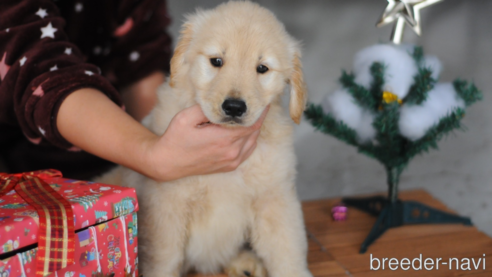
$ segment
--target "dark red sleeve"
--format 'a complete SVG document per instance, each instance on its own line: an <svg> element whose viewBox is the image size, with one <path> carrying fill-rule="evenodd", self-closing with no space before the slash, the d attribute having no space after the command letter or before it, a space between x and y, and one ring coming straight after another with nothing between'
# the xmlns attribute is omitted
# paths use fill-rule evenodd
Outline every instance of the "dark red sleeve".
<svg viewBox="0 0 492 277"><path fill-rule="evenodd" d="M91 87L98 89L119 105L122 105L118 93L106 78L100 75L100 71L98 67L84 62L84 57L77 47L69 41L64 29L65 21L60 15L56 6L51 0L0 0L0 124L18 126L29 140L36 144L50 144L63 148L72 147L58 132L56 126L56 117L60 104L68 94L80 88Z"/></svg>
<svg viewBox="0 0 492 277"><path fill-rule="evenodd" d="M115 82L120 87L130 84L158 70L168 73L170 66L170 60L172 53L172 46L171 39L167 32L168 26L171 22L167 10L165 1L161 0L146 0L138 1L138 5L134 6L135 1L127 1L115 0L120 3L116 16L117 20L117 26L112 32L112 36L116 38L115 44L112 47L108 63L103 65L108 69L108 76L111 77L111 72L114 72Z"/></svg>
<svg viewBox="0 0 492 277"><path fill-rule="evenodd" d="M66 30L71 41L75 43L84 54L88 56L88 61L101 67L103 74L118 88L128 85L156 71L169 72L169 63L172 52L172 46L171 39L167 31L170 21L166 6L166 2L162 0L115 0L93 1L85 0L70 1L65 0L57 2L63 16L68 21Z"/></svg>

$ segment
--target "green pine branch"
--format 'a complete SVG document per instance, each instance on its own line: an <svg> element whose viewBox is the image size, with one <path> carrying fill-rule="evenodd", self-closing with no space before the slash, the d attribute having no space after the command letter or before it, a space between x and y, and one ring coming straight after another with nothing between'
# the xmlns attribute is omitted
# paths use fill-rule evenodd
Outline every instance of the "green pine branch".
<svg viewBox="0 0 492 277"><path fill-rule="evenodd" d="M404 102L407 104L414 104L419 105L425 101L427 97L429 91L433 89L436 82L432 77L432 71L428 68L419 68L418 73L414 78L414 83L411 87L407 96L405 97Z"/></svg>
<svg viewBox="0 0 492 277"><path fill-rule="evenodd" d="M343 70L342 75L339 80L342 85L354 98L359 106L366 108L370 110L374 110L378 103L373 97L371 93L363 87L354 82L354 78L355 79L354 75Z"/></svg>
<svg viewBox="0 0 492 277"><path fill-rule="evenodd" d="M419 46L415 46L417 47L414 47L414 52L413 50L412 56L417 64L420 65L424 58L423 48Z"/></svg>
<svg viewBox="0 0 492 277"><path fill-rule="evenodd" d="M404 148L406 148L404 152L408 161L418 154L423 152L427 152L432 149L438 149L437 143L445 136L452 131L456 129L462 129L460 121L465 116L465 112L462 108L458 108L442 119L435 126L428 130L425 136L418 140L414 142L408 141Z"/></svg>
<svg viewBox="0 0 492 277"><path fill-rule="evenodd" d="M482 94L474 84L470 82L470 84L466 81L458 79L456 79L453 83L455 89L458 94L465 102L466 106L468 106L476 102L477 101L482 100L483 96Z"/></svg>
<svg viewBox="0 0 492 277"><path fill-rule="evenodd" d="M418 105L424 102L426 99L429 91L433 89L437 81L432 76L432 72L431 68L423 67L422 63L424 59L424 53L422 47L415 47L412 56L416 63L418 67L418 73L414 77L414 82L404 100L405 103L413 105Z"/></svg>
<svg viewBox="0 0 492 277"><path fill-rule="evenodd" d="M304 114L306 117L315 128L323 133L331 135L344 142L350 145L356 146L358 149L358 151L372 158L379 159L375 154L378 152L377 148L371 144L362 144L358 141L356 132L341 121L338 121L329 114L325 114L322 109L321 105L315 105L311 103L305 111Z"/></svg>
<svg viewBox="0 0 492 277"><path fill-rule="evenodd" d="M357 137L356 132L345 124L335 119L330 115L324 113L320 105L309 104L308 107L304 113L306 117L311 123L314 127L324 133L332 135L341 140L351 145L358 146Z"/></svg>
<svg viewBox="0 0 492 277"><path fill-rule="evenodd" d="M375 148L374 156L382 163L386 166L394 166L403 163L400 159L401 155L401 144L403 139L399 133L399 105L396 101L388 104L384 103L382 105L382 110L374 120L373 125L376 130L376 139L381 147Z"/></svg>
<svg viewBox="0 0 492 277"><path fill-rule="evenodd" d="M336 120L332 115L324 113L320 105L310 104L305 112L307 118L315 128L321 131L358 148L360 152L381 162L387 169L396 170L395 174L399 175L414 156L438 148L437 143L445 136L457 129L462 129L461 120L465 113L464 109L458 108L439 120L437 124L430 128L422 138L416 141L409 140L400 134L399 125L399 115L400 104L396 101L389 103L385 103L382 98L384 83L385 65L375 61L370 68L370 73L373 78L369 90L355 83L355 78L353 74L343 71L339 81L345 89L351 94L359 106L376 114L373 125L376 131L375 141L368 143L361 143L356 132L341 121ZM423 67L424 55L422 47L415 47L412 56L418 66L418 72L414 77L414 82L407 96L403 99L404 105L421 105L426 99L429 91L433 89L437 81L432 76L432 68ZM468 106L483 98L482 94L473 83L457 79L453 83L455 90Z"/></svg>
<svg viewBox="0 0 492 277"><path fill-rule="evenodd" d="M373 78L373 80L371 84L370 92L376 102L381 101L382 97L383 87L385 81L384 79L385 67L382 63L376 62L375 62L371 65L370 70L370 72Z"/></svg>

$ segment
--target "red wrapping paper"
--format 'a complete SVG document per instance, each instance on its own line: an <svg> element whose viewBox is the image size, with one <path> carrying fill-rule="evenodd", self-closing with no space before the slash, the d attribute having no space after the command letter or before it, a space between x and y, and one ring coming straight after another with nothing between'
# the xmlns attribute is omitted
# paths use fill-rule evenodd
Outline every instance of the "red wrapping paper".
<svg viewBox="0 0 492 277"><path fill-rule="evenodd" d="M76 263L50 275L56 277L86 277L95 276L100 273L105 276L109 276L113 272L115 277L124 277L128 274L134 277L138 277L137 238L138 232L136 228L137 219L136 213L123 216L125 224L121 218L116 218L81 231L76 234L75 253ZM33 276L35 267L36 248L19 254L24 262L22 268L17 256L0 262L0 275L3 264L9 270L10 276L21 276L21 272L25 272L26 276ZM132 236L129 236L128 229L132 229Z"/></svg>
<svg viewBox="0 0 492 277"><path fill-rule="evenodd" d="M76 273L81 275L77 277L93 275L99 272L115 273L116 276L124 276L125 272L134 275L138 264L136 244L136 216L134 212L138 210L138 205L134 189L101 184L91 182L71 180L59 177L56 171L49 170L33 173L41 178L42 190L52 191L45 196L41 193L41 197L57 198L62 202L66 200L65 208L72 208L75 229L87 228L103 221L105 226L113 225L113 230L99 226L93 227L80 231L75 235L76 241L72 236L71 243L75 243L75 263L53 273L69 277ZM30 202L31 206L25 202L26 194L32 194L37 187L25 187L31 183L39 186L39 179L33 179L28 176L23 178L28 181L22 185L23 191L16 186L17 192L10 189L14 188L7 184L3 186L5 194L0 197L0 252L5 257L10 252L37 243L42 231L47 228L39 228L39 218L35 209L36 203ZM34 276L39 269L35 270L37 248L20 253L0 261L0 277L3 269L8 270L9 276ZM101 235L105 239L99 246L97 238ZM93 268L96 262L98 267ZM100 265L104 263L105 269ZM45 205L51 205L49 201ZM22 273L18 274L19 269Z"/></svg>
<svg viewBox="0 0 492 277"><path fill-rule="evenodd" d="M43 180L70 202L75 216L75 229L78 230L123 215L131 213L138 210L138 206L135 189L83 181L78 181L58 177ZM38 237L37 238L39 220L36 211L31 207L13 190L0 198L0 253L6 253L16 249L31 245L37 243Z"/></svg>

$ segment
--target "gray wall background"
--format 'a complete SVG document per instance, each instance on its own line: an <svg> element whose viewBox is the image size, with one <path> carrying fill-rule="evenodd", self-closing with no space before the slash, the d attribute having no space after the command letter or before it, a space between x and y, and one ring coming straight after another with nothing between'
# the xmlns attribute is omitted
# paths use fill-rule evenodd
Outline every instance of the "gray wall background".
<svg viewBox="0 0 492 277"><path fill-rule="evenodd" d="M406 27L405 42L423 45L425 53L438 55L444 67L440 81L451 81L457 77L473 80L485 95L484 100L470 108L464 120L467 129L466 133L456 132L441 141L439 150L415 158L401 177L401 189L423 188L461 214L469 216L480 229L492 236L492 148L491 143L492 121L492 98L488 92L492 90L492 0L446 0L422 11L423 36L419 38ZM379 29L374 26L386 6L387 1L381 0L316 0L257 0L260 4L274 12L285 25L290 34L303 42L303 64L311 102L319 102L324 95L335 90L341 69L351 70L353 55L364 47L389 40L391 25ZM375 161L357 153L354 148L316 131L305 120L295 130L295 145L298 158L298 193L303 200L386 191L385 174L382 166ZM193 12L196 7L211 8L222 2L217 0L168 0L170 13L174 20L170 31L176 39L185 13Z"/></svg>

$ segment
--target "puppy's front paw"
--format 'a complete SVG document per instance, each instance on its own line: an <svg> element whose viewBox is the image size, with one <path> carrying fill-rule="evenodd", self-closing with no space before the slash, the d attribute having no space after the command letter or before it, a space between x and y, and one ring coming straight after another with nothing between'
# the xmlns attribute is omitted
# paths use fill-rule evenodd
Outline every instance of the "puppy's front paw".
<svg viewBox="0 0 492 277"><path fill-rule="evenodd" d="M268 277L267 271L262 262L252 251L248 250L244 250L239 253L237 257L233 259L230 263L225 269L226 274L230 277Z"/></svg>

